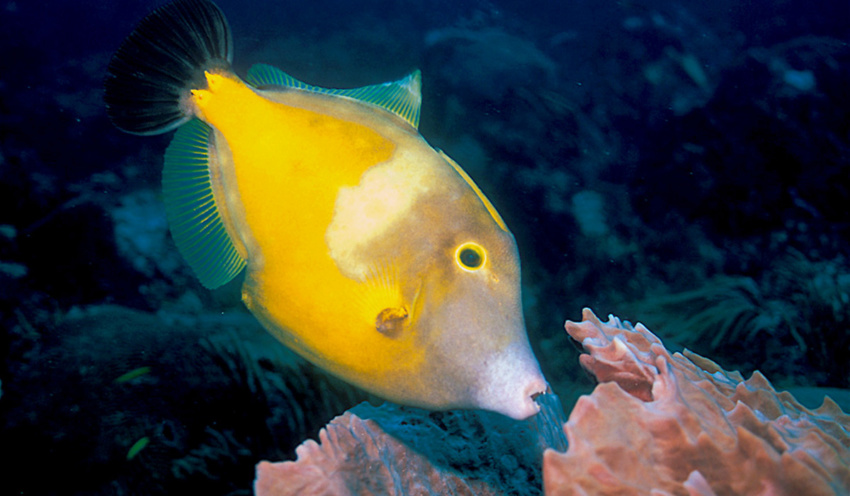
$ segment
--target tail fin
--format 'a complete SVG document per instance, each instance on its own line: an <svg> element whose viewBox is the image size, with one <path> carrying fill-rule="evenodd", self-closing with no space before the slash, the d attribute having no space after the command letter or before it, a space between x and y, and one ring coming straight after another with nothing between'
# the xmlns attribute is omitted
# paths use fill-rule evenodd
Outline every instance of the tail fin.
<svg viewBox="0 0 850 496"><path fill-rule="evenodd" d="M188 90L206 87L203 71L215 68L229 68L232 57L232 38L225 16L217 6L208 0L176 0L155 10L144 19L123 43L111 60L105 82L105 100L108 115L116 126L126 132L143 135L160 134L177 128L193 116L180 104Z"/></svg>

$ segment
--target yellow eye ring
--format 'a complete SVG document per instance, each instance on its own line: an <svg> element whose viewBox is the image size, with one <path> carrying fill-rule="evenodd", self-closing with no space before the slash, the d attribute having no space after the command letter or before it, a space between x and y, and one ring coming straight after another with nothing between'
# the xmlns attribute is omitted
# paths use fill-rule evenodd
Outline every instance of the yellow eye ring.
<svg viewBox="0 0 850 496"><path fill-rule="evenodd" d="M460 245L455 252L455 261L460 268L466 271L477 271L485 265L486 259L486 252L482 246L473 242L467 242Z"/></svg>

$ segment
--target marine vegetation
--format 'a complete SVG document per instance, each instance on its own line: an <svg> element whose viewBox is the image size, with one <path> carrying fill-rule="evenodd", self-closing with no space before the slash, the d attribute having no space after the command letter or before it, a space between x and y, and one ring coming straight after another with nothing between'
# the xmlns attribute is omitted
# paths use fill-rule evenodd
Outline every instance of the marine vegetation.
<svg viewBox="0 0 850 496"><path fill-rule="evenodd" d="M850 269L842 254L830 260L813 261L797 250L792 250L760 275L758 281L748 277L715 277L696 289L668 295L652 297L634 305L645 319L658 327L661 334L674 343L708 354L725 354L735 358L729 365L748 370L759 369L772 376L780 384L793 377L792 384L801 385L801 377L810 386L847 388L850 384L850 369L846 357L850 350Z"/></svg>

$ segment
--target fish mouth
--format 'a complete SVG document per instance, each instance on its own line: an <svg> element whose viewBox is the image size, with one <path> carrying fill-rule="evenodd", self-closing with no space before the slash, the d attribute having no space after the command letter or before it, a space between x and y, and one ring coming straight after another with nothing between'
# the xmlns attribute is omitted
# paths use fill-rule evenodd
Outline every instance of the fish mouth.
<svg viewBox="0 0 850 496"><path fill-rule="evenodd" d="M541 407L537 399L541 396L551 392L551 388L543 377L541 376L535 378L525 385L522 391L522 397L521 408L517 410L514 415L509 415L518 420L522 420L530 417L538 413Z"/></svg>
<svg viewBox="0 0 850 496"><path fill-rule="evenodd" d="M550 386L546 384L545 390L539 391L535 391L530 394L530 396L533 402L537 403L538 398L543 395L546 394L551 394L552 390Z"/></svg>
<svg viewBox="0 0 850 496"><path fill-rule="evenodd" d="M540 372L537 370L521 372L517 371L510 381L498 381L498 385L488 390L487 397L480 400L480 407L499 413L516 420L524 420L537 414L541 408L538 398L543 395L551 392L549 385Z"/></svg>

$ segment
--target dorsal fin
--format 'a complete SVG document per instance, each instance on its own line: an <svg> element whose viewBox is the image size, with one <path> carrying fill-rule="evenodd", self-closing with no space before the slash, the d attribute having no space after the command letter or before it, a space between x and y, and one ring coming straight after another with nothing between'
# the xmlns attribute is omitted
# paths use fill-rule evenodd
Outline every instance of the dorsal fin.
<svg viewBox="0 0 850 496"><path fill-rule="evenodd" d="M228 234L214 197L209 168L209 153L212 136L211 127L197 119L192 119L177 131L165 154L163 177L163 194L166 212L174 241L181 253L203 285L211 290L230 281L245 267L246 261L238 252Z"/></svg>
<svg viewBox="0 0 850 496"><path fill-rule="evenodd" d="M281 70L265 64L255 64L248 72L246 81L254 86L259 88L273 86L291 88L319 93L349 97L364 102L376 105L402 118L417 130L418 128L421 103L421 72L417 69L407 76L397 81L350 89L331 89L310 85L298 80Z"/></svg>

